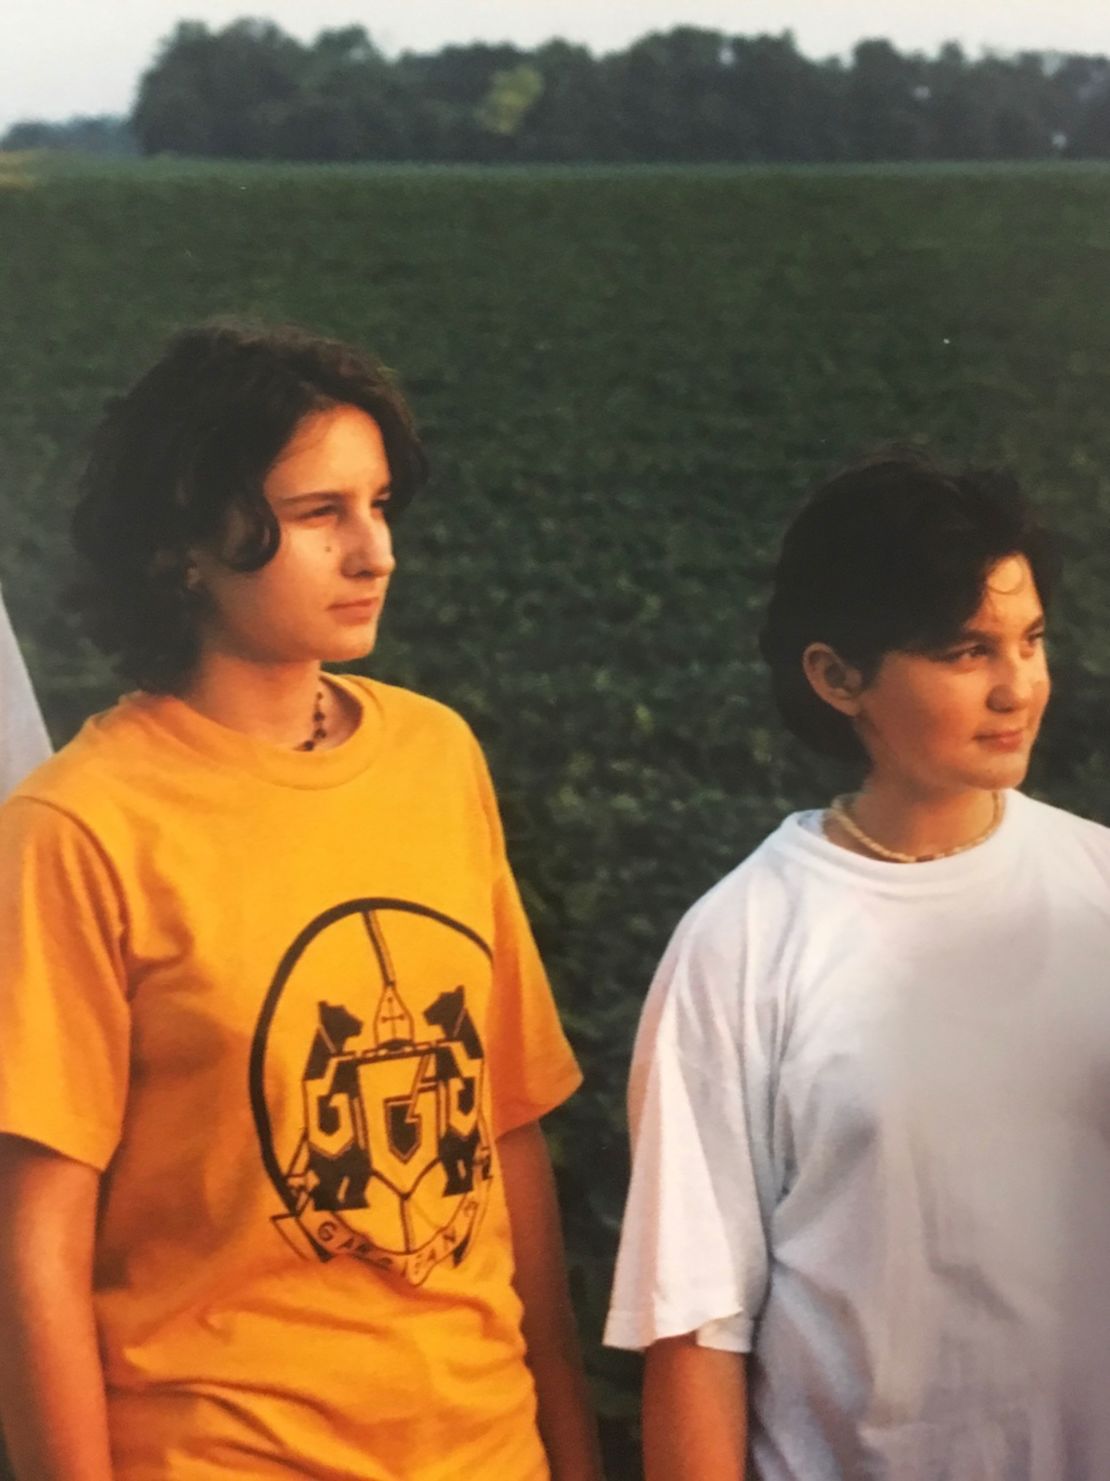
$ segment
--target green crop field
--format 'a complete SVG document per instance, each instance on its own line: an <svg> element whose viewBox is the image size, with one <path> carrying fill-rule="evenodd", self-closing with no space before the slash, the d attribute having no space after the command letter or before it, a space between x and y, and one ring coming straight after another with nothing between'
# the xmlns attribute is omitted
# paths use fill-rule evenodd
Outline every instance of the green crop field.
<svg viewBox="0 0 1110 1481"><path fill-rule="evenodd" d="M1052 634L1058 697L1032 784L1049 798L1110 822L1110 537L1110 172L1099 168L506 172L266 167L44 168L32 159L0 171L0 576L58 741L113 696L113 678L65 613L65 517L79 451L106 395L126 384L175 326L224 311L300 322L373 346L400 372L426 434L436 478L398 530L400 567L374 672L455 704L486 744L501 794L511 850L570 1031L587 1068L587 1089L553 1121L578 1301L616 1477L630 1476L635 1362L597 1350L625 1175L623 1087L631 1034L654 961L682 909L791 808L821 800L834 779L779 735L752 642L769 564L784 520L813 477L882 439L929 443L944 455L1011 464L1065 533L1068 581Z"/></svg>

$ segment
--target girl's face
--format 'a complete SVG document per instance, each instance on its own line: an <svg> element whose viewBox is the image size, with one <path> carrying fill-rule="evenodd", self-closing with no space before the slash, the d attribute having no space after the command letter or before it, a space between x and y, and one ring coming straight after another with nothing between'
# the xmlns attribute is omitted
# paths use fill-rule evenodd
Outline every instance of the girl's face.
<svg viewBox="0 0 1110 1481"><path fill-rule="evenodd" d="M391 475L378 423L361 409L344 405L311 414L303 419L267 474L264 491L280 526L280 542L274 557L257 572L231 571L214 550L194 551L197 582L206 599L201 625L202 658L213 652L266 664L353 660L371 651L394 563L387 513ZM227 548L235 548L235 523L226 533Z"/></svg>
<svg viewBox="0 0 1110 1481"><path fill-rule="evenodd" d="M941 650L922 654L897 651L885 655L873 680L857 693L856 730L872 761L871 779L894 782L921 794L1016 787L1024 778L1051 688L1044 645L1044 615L1030 566L1022 555L1001 559L988 573L983 600L955 643Z"/></svg>

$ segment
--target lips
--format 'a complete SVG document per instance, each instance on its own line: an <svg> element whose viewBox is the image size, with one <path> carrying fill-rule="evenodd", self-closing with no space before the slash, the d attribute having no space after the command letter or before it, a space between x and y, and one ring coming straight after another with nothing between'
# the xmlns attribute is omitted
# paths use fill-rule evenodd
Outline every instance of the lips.
<svg viewBox="0 0 1110 1481"><path fill-rule="evenodd" d="M1026 732L1024 728L1014 730L984 734L977 737L980 742L997 749L1017 749L1025 742Z"/></svg>

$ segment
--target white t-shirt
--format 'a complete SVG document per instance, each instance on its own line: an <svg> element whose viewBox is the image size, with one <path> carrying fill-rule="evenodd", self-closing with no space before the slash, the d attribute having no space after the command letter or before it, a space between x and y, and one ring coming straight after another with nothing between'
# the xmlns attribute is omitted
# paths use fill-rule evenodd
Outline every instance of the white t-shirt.
<svg viewBox="0 0 1110 1481"><path fill-rule="evenodd" d="M1110 1463L1110 830L1011 792L1000 828L985 844L949 859L908 866L864 858L829 842L810 815L794 815L686 915L664 956L641 1018L630 1083L634 1162L606 1341L632 1349L695 1330L703 1344L749 1352L751 1464L759 1481L1107 1481Z"/></svg>
<svg viewBox="0 0 1110 1481"><path fill-rule="evenodd" d="M0 595L0 799L12 790L22 778L50 754L50 742L32 688L29 677Z"/></svg>

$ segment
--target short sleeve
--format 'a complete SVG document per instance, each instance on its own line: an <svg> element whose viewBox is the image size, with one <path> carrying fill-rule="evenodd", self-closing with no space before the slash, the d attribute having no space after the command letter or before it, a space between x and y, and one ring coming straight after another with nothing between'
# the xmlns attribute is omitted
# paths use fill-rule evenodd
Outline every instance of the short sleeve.
<svg viewBox="0 0 1110 1481"><path fill-rule="evenodd" d="M130 1023L123 965L123 912L111 869L97 845L82 826L54 807L25 796L15 796L0 811L0 1042L0 1132L27 1138L103 1171L118 1144L128 1086Z"/></svg>
<svg viewBox="0 0 1110 1481"><path fill-rule="evenodd" d="M542 1116L567 1099L580 1086L582 1075L561 1025L553 997L506 854L498 808L484 759L474 741L474 754L482 806L490 826L493 903L492 986L486 1034L493 1102L493 1129L495 1138Z"/></svg>
<svg viewBox="0 0 1110 1481"><path fill-rule="evenodd" d="M753 1125L748 1106L765 1099L766 1082L759 1044L746 1044L743 989L736 947L696 920L693 912L676 932L656 974L643 1011L630 1074L629 1111L633 1148L632 1172L604 1341L611 1346L641 1350L659 1340L694 1332L700 1345L747 1352L767 1286L766 1208L760 1196L771 1167L763 1129Z"/></svg>

